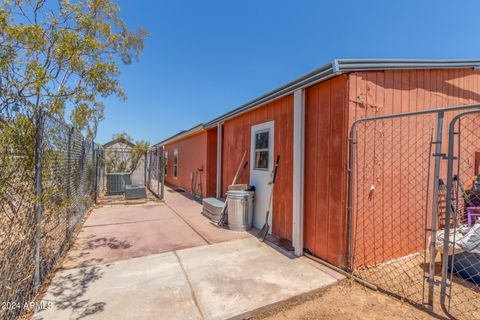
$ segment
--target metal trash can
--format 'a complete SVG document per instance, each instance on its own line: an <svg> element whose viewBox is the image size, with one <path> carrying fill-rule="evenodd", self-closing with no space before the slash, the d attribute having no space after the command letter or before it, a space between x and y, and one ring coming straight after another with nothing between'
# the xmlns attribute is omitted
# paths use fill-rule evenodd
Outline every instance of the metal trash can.
<svg viewBox="0 0 480 320"><path fill-rule="evenodd" d="M252 225L253 217L253 209L254 191L233 190L227 191L228 224L229 229L236 231L245 231L251 229Z"/></svg>

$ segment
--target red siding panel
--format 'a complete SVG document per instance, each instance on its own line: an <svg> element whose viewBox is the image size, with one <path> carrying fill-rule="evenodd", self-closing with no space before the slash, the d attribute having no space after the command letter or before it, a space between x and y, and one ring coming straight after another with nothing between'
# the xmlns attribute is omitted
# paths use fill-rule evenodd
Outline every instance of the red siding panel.
<svg viewBox="0 0 480 320"><path fill-rule="evenodd" d="M480 72L472 69L451 69L447 70L397 70L362 72L349 73L349 108L355 118L428 109L475 103L480 100L479 84ZM393 105L386 106L385 102L386 98L380 99L376 104L372 103L373 96L377 90L390 91L394 94ZM371 102L358 103L367 100Z"/></svg>
<svg viewBox="0 0 480 320"><path fill-rule="evenodd" d="M193 180L197 168L203 168L202 177L202 182L203 194L205 195L207 188L206 178L209 173L207 165L207 132L205 131L199 133L165 145L165 150L168 151L168 172L165 178L165 183L182 188L188 192L192 192ZM175 179L173 175L174 151L177 147L178 151L178 175Z"/></svg>
<svg viewBox="0 0 480 320"><path fill-rule="evenodd" d="M359 137L359 141L369 139L365 149L359 151L361 156L367 156L371 162L368 166L360 169L370 177L375 177L375 196L369 201L367 196L371 181L362 180L361 173L358 181L360 185L353 188L359 190L360 205L363 209L365 227L358 234L360 252L371 251L362 256L356 256L356 265L366 265L387 260L423 249L424 233L424 210L418 210L424 202L418 183L426 179L427 172L419 172L415 157L421 154L425 155L425 141L420 141L423 133L431 128L432 119L414 118L396 120L392 131L392 120L379 122L368 137ZM480 72L472 69L453 69L449 70L410 70L359 72L348 74L349 86L349 127L355 119L381 115L455 106L480 102L480 93L478 85L480 77ZM444 122L444 142L442 152L446 152L447 144L447 132L446 127L456 113L447 113ZM445 162L440 176L445 177ZM385 132L390 132L386 139L382 138ZM363 242L371 245L361 247ZM390 126L389 131L381 126ZM400 225L405 228L394 228Z"/></svg>
<svg viewBox="0 0 480 320"><path fill-rule="evenodd" d="M277 236L291 241L292 237L292 199L293 177L293 94L279 99L253 110L226 121L223 126L222 163L222 195L226 192L228 186L232 181L242 156L245 151L247 152L247 159L250 159L250 146L251 126L268 121L275 121L274 138L274 155L280 155L281 161L275 185L273 206L272 223L272 233ZM248 165L238 183L248 183L249 179L249 167Z"/></svg>
<svg viewBox="0 0 480 320"><path fill-rule="evenodd" d="M347 76L340 76L306 89L305 100L305 158L304 233L304 246L315 255L336 265L345 266L346 244L346 210L347 138L347 122L348 118L346 97L348 91Z"/></svg>

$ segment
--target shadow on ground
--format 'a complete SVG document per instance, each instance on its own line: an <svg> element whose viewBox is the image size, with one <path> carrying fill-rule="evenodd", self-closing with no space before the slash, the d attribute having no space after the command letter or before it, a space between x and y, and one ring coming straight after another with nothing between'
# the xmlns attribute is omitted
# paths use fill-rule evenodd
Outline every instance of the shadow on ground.
<svg viewBox="0 0 480 320"><path fill-rule="evenodd" d="M67 261L61 269L70 269L73 267L77 268L80 267L84 267L106 263L105 259L98 255L94 255L95 250L100 249L122 250L131 248L133 246L130 242L123 240L119 240L114 237L98 237L95 235L89 235L84 242L76 243L70 251Z"/></svg>
<svg viewBox="0 0 480 320"><path fill-rule="evenodd" d="M62 274L57 276L52 283L49 288L50 297L53 298L54 307L58 310L71 310L68 319L81 319L91 315L103 312L105 307L106 303L101 301L92 302L84 296L91 284L101 278L104 272L98 266L92 266L78 269L73 272ZM35 320L47 320L43 316L41 311L36 315ZM51 302L47 300L46 302Z"/></svg>
<svg viewBox="0 0 480 320"><path fill-rule="evenodd" d="M50 297L57 310L72 310L68 319L81 319L91 315L103 312L105 307L106 303L101 301L92 302L84 296L90 285L101 278L104 272L99 266L92 266L92 264L99 264L104 260L99 258L88 258L90 254L91 250L99 248L120 249L126 249L131 247L130 243L126 241L120 241L113 237L96 237L92 236L82 247L80 252L74 257L83 261L77 269L57 274L49 288ZM41 312L33 319L38 320L46 320Z"/></svg>
<svg viewBox="0 0 480 320"><path fill-rule="evenodd" d="M131 244L127 241L120 241L113 237L108 238L104 237L95 238L95 237L92 239L87 241L87 242L84 249L86 249L90 250L102 247L107 247L111 249L127 249L131 247Z"/></svg>

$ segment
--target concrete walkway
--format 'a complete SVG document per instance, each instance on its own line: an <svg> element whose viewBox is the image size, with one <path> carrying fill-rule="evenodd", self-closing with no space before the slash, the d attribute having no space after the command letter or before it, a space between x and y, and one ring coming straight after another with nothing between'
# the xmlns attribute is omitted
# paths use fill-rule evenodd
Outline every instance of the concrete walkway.
<svg viewBox="0 0 480 320"><path fill-rule="evenodd" d="M43 298L43 302L53 302L53 308L37 312L33 319L225 319L247 315L254 311L291 298L314 291L334 283L339 279L338 275L303 259L291 259L247 233L239 233L215 228L200 213L201 205L177 193L170 193L166 198L166 203L137 206L115 206L96 209L88 219L75 244L57 273Z"/></svg>
<svg viewBox="0 0 480 320"><path fill-rule="evenodd" d="M215 227L201 214L202 206L181 193L175 192L166 192L166 202L152 202L142 205L115 205L102 207L95 209L85 223L63 265L64 269L93 265L145 256L153 254L233 240L253 237L249 233L232 231Z"/></svg>

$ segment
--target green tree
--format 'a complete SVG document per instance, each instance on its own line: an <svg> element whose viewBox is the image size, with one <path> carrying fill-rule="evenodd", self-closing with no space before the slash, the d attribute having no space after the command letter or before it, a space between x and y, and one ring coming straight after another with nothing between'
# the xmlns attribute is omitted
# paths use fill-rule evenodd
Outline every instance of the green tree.
<svg viewBox="0 0 480 320"><path fill-rule="evenodd" d="M112 140L119 140L124 139L128 141L133 143L133 140L129 134L124 131L123 131L119 133L117 133L112 135Z"/></svg>
<svg viewBox="0 0 480 320"><path fill-rule="evenodd" d="M143 156L147 153L149 148L149 144L147 141L143 140L137 140L134 147L132 148L131 153L131 166L130 171L133 172L137 167L138 163Z"/></svg>
<svg viewBox="0 0 480 320"><path fill-rule="evenodd" d="M139 162L142 158L148 151L150 146L148 141L142 140L138 140L134 143L130 135L124 131L112 135L112 140L117 140L124 139L135 144L132 148L124 149L119 150L113 147L110 147L105 150L106 154L106 160L107 172L133 172L137 167Z"/></svg>
<svg viewBox="0 0 480 320"><path fill-rule="evenodd" d="M103 118L104 107L100 99L113 95L125 99L126 95L118 80L120 63L129 64L139 57L143 49L147 30L130 31L119 17L119 6L111 0L80 0L76 1L62 0L53 1L39 0L4 0L0 7L0 116L11 118L20 113L32 118L39 109L60 118L69 116L75 127L85 131L90 139L96 135L98 122Z"/></svg>

